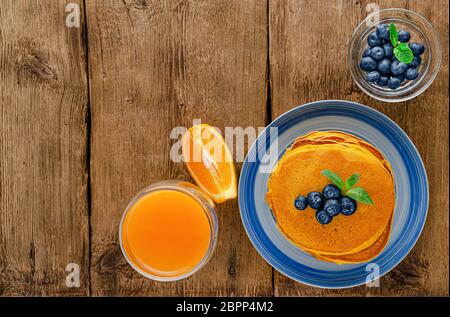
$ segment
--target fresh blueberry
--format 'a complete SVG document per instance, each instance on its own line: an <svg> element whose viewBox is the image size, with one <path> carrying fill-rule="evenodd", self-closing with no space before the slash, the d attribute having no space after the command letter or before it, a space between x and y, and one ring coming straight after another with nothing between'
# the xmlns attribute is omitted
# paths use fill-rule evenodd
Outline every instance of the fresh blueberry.
<svg viewBox="0 0 450 317"><path fill-rule="evenodd" d="M340 199L342 211L340 212L344 215L348 216L353 214L356 212L357 206L356 201L351 198L347 197L343 197Z"/></svg>
<svg viewBox="0 0 450 317"><path fill-rule="evenodd" d="M387 84L390 89L395 89L399 88L402 82L401 79L400 79L396 77L392 77L388 80L388 84Z"/></svg>
<svg viewBox="0 0 450 317"><path fill-rule="evenodd" d="M376 83L378 85L383 87L388 85L387 84L389 79L389 77L385 76L384 76L380 76L380 77Z"/></svg>
<svg viewBox="0 0 450 317"><path fill-rule="evenodd" d="M380 46L376 46L371 49L371 51L370 56L377 61L382 59L385 55L384 49Z"/></svg>
<svg viewBox="0 0 450 317"><path fill-rule="evenodd" d="M378 46L382 44L382 42L380 38L378 37L376 32L371 32L373 33L370 33L367 40L370 47Z"/></svg>
<svg viewBox="0 0 450 317"><path fill-rule="evenodd" d="M404 30L400 30L398 33L398 38L399 42L405 43L409 41L411 37L410 33L408 31Z"/></svg>
<svg viewBox="0 0 450 317"><path fill-rule="evenodd" d="M401 75L393 76L393 78L396 78L400 80L400 83L403 83L405 81L405 77L404 74L399 74Z"/></svg>
<svg viewBox="0 0 450 317"><path fill-rule="evenodd" d="M306 209L308 204L307 201L306 197L305 197L301 195L295 199L294 204L295 208L299 210L303 210Z"/></svg>
<svg viewBox="0 0 450 317"><path fill-rule="evenodd" d="M340 201L335 199L330 199L325 202L323 210L330 216L335 216L339 214L342 210L342 207Z"/></svg>
<svg viewBox="0 0 450 317"><path fill-rule="evenodd" d="M319 223L323 224L327 224L331 222L333 217L329 215L322 209L316 212L316 219Z"/></svg>
<svg viewBox="0 0 450 317"><path fill-rule="evenodd" d="M397 60L394 60L391 64L391 71L394 76L397 75L403 74L406 70L408 68L407 64L404 63Z"/></svg>
<svg viewBox="0 0 450 317"><path fill-rule="evenodd" d="M391 61L387 58L383 58L378 64L377 68L380 73L385 75L390 74L391 70Z"/></svg>
<svg viewBox="0 0 450 317"><path fill-rule="evenodd" d="M371 48L369 47L367 47L363 52L362 56L363 58L365 57L369 57L371 52Z"/></svg>
<svg viewBox="0 0 450 317"><path fill-rule="evenodd" d="M389 39L389 29L388 25L384 24L378 24L376 28L376 35L377 35L379 39L388 41Z"/></svg>
<svg viewBox="0 0 450 317"><path fill-rule="evenodd" d="M415 80L419 75L419 73L416 68L410 68L406 71L405 76L405 78L409 80Z"/></svg>
<svg viewBox="0 0 450 317"><path fill-rule="evenodd" d="M413 59L413 61L409 64L408 65L409 68L415 68L419 67L422 61L420 57L418 56L414 56Z"/></svg>
<svg viewBox="0 0 450 317"><path fill-rule="evenodd" d="M307 196L307 201L310 207L314 209L318 209L322 207L323 203L323 198L321 193L317 192L310 192Z"/></svg>
<svg viewBox="0 0 450 317"><path fill-rule="evenodd" d="M329 184L325 186L322 193L325 200L332 199L336 199L340 198L341 194L341 190L335 185L333 184Z"/></svg>
<svg viewBox="0 0 450 317"><path fill-rule="evenodd" d="M392 58L393 54L393 48L392 44L388 42L388 43L383 44L383 48L385 57L388 58Z"/></svg>
<svg viewBox="0 0 450 317"><path fill-rule="evenodd" d="M369 57L365 57L361 59L360 64L360 68L365 71L373 71L377 69L377 63L373 58Z"/></svg>
<svg viewBox="0 0 450 317"><path fill-rule="evenodd" d="M425 46L423 44L419 43L410 43L409 46L415 56L419 56L423 54L425 50Z"/></svg>
<svg viewBox="0 0 450 317"><path fill-rule="evenodd" d="M376 82L380 77L380 73L376 71L373 71L369 72L366 76L366 80L370 82Z"/></svg>

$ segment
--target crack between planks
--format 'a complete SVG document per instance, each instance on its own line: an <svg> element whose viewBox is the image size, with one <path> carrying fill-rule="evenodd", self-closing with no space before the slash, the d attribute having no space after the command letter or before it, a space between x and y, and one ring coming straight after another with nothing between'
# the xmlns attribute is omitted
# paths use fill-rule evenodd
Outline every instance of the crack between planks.
<svg viewBox="0 0 450 317"><path fill-rule="evenodd" d="M88 219L88 266L87 270L88 292L88 296L91 297L92 295L91 267L92 257L92 228L91 224L92 206L91 172L90 166L91 160L91 130L92 126L91 113L90 90L90 82L89 59L89 51L87 19L87 0L83 0L83 9L84 19L83 24L84 32L83 37L86 55L85 59L86 63L87 95L86 124L86 161L87 183L87 197Z"/></svg>
<svg viewBox="0 0 450 317"><path fill-rule="evenodd" d="M271 94L270 71L270 0L267 0L266 5L266 30L267 34L266 37L267 47L266 70L267 97L266 102L266 125L270 124L272 120L272 105Z"/></svg>
<svg viewBox="0 0 450 317"><path fill-rule="evenodd" d="M266 102L266 127L272 120L272 102L271 93L270 70L270 0L266 0L266 41L267 45L266 72L267 97ZM275 271L273 267L271 267L272 275L271 281L272 293L272 297L276 296L275 295Z"/></svg>

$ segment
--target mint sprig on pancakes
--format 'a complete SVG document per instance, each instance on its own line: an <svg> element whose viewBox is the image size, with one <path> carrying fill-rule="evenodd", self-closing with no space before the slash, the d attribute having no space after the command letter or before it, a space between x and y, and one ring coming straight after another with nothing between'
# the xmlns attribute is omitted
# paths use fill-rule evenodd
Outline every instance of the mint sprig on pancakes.
<svg viewBox="0 0 450 317"><path fill-rule="evenodd" d="M345 182L335 173L327 169L320 172L325 176L342 191L342 194L362 203L369 205L373 205L374 204L368 193L361 187L353 187L358 183L360 179L360 174L356 173L352 174Z"/></svg>

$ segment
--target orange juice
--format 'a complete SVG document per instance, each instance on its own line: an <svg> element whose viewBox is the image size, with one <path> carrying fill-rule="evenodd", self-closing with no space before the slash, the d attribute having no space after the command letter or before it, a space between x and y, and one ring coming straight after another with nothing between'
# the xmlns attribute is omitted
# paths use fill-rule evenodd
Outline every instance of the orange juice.
<svg viewBox="0 0 450 317"><path fill-rule="evenodd" d="M215 238L214 219L204 202L195 195L195 189L189 189L177 188L178 184L174 187L166 186L145 192L137 197L129 206L123 218L121 226L121 246L126 258L137 271L146 276L158 280L175 280L191 274L205 261L212 246Z"/></svg>

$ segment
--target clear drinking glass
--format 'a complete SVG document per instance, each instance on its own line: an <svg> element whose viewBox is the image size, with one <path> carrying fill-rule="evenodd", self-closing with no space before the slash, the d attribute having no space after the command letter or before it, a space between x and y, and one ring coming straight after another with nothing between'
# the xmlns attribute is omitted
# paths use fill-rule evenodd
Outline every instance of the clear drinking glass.
<svg viewBox="0 0 450 317"><path fill-rule="evenodd" d="M218 221L213 201L196 186L188 182L176 181L165 181L150 185L135 196L128 205L123 215L120 225L119 233L120 245L123 255L131 266L140 274L150 279L160 281L176 281L187 277L193 274L202 268L210 259L216 246L218 234ZM188 271L173 273L160 272L150 268L136 258L131 252L132 248L128 246L129 242L124 242L124 234L133 229L124 228L124 224L127 220L130 212L133 212L134 206L153 193L161 192L162 191L174 191L188 196L194 200L201 208L207 218L210 230L209 245L206 252L201 260L193 267Z"/></svg>

